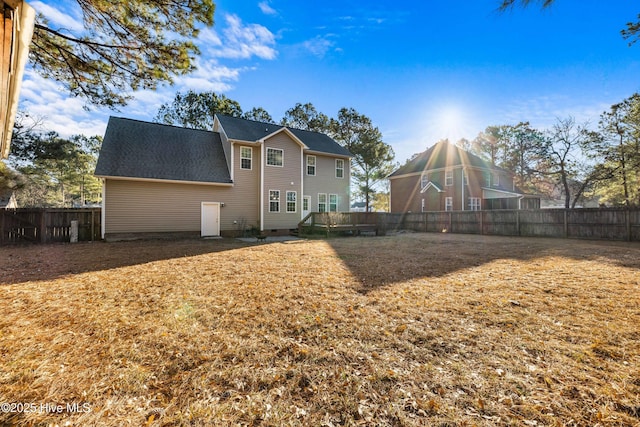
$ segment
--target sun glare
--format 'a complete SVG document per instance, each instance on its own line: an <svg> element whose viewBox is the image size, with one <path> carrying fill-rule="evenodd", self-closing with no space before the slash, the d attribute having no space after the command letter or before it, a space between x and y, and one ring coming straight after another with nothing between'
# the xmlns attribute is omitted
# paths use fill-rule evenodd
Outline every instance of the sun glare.
<svg viewBox="0 0 640 427"><path fill-rule="evenodd" d="M431 121L431 127L430 131L437 140L446 139L453 143L457 142L462 138L472 138L474 130L470 128L471 124L467 112L459 106L453 105L448 105L437 107L432 110Z"/></svg>
<svg viewBox="0 0 640 427"><path fill-rule="evenodd" d="M460 110L454 107L446 107L440 112L440 116L439 120L441 129L440 129L443 133L443 137L450 139L460 133L462 125L462 119L461 115Z"/></svg>

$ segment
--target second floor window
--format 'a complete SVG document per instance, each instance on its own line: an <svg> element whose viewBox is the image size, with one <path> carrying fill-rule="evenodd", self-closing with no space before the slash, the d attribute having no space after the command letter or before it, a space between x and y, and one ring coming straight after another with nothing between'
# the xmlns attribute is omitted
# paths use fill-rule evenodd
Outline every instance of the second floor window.
<svg viewBox="0 0 640 427"><path fill-rule="evenodd" d="M423 173L421 176L421 189L422 189L427 185L429 181L429 177L427 173Z"/></svg>
<svg viewBox="0 0 640 427"><path fill-rule="evenodd" d="M453 197L446 197L445 200L445 211L452 211L453 209Z"/></svg>
<svg viewBox="0 0 640 427"><path fill-rule="evenodd" d="M315 176L316 174L316 156L311 155L307 155L307 175Z"/></svg>
<svg viewBox="0 0 640 427"><path fill-rule="evenodd" d="M344 176L344 160L342 159L336 159L336 163L335 161L336 167L336 175L335 173L336 178L343 178Z"/></svg>
<svg viewBox="0 0 640 427"><path fill-rule="evenodd" d="M240 147L240 165L241 169L246 169L251 170L252 168L252 149L249 147Z"/></svg>
<svg viewBox="0 0 640 427"><path fill-rule="evenodd" d="M453 184L453 170L446 170L445 173L445 186L452 186Z"/></svg>
<svg viewBox="0 0 640 427"><path fill-rule="evenodd" d="M483 172L484 184L485 187L490 187L491 185L491 173L489 172Z"/></svg>
<svg viewBox="0 0 640 427"><path fill-rule="evenodd" d="M469 185L468 175L466 171L463 168L462 172L463 180L463 185Z"/></svg>
<svg viewBox="0 0 640 427"><path fill-rule="evenodd" d="M283 165L283 150L281 149L271 148L267 148L267 165L273 166L277 166L282 167Z"/></svg>
<svg viewBox="0 0 640 427"><path fill-rule="evenodd" d="M493 186L495 187L499 187L500 185L500 175L496 173L494 173L493 176Z"/></svg>

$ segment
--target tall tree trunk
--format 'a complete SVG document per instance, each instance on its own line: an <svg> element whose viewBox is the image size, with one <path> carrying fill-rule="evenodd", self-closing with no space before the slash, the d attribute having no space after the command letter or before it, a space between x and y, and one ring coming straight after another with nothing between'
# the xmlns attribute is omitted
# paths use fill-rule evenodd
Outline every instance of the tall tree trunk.
<svg viewBox="0 0 640 427"><path fill-rule="evenodd" d="M620 142L619 146L620 152L620 161L622 176L625 204L628 208L630 205L628 186L628 181L626 167L626 159L623 139L623 135L620 133Z"/></svg>
<svg viewBox="0 0 640 427"><path fill-rule="evenodd" d="M565 208L568 209L570 208L571 195L568 183L567 174L563 164L561 167L561 180L564 188L565 194Z"/></svg>

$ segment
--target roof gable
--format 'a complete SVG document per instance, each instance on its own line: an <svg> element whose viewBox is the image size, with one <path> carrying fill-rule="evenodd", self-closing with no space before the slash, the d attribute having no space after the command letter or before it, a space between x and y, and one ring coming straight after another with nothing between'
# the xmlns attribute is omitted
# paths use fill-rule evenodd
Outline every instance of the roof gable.
<svg viewBox="0 0 640 427"><path fill-rule="evenodd" d="M446 141L440 141L425 151L419 154L413 159L391 174L390 177L399 176L414 173L420 173L427 170L450 168L457 166L469 166L494 170L504 171L504 170L477 156L464 150L457 146Z"/></svg>
<svg viewBox="0 0 640 427"><path fill-rule="evenodd" d="M431 181L430 181L421 189L421 193L424 193L431 188L435 189L438 193L444 192L438 185Z"/></svg>
<svg viewBox="0 0 640 427"><path fill-rule="evenodd" d="M300 145L303 149L308 149L308 147L293 133L287 128L283 127L266 136L261 139L260 142L264 142L269 139L281 133L285 134L292 140L296 143Z"/></svg>
<svg viewBox="0 0 640 427"><path fill-rule="evenodd" d="M261 122L223 115L215 114L225 134L230 139L239 141L256 142L262 141L267 137L283 129L285 129L296 137L308 150L313 151L347 157L352 157L351 153L326 134L287 127L271 123Z"/></svg>
<svg viewBox="0 0 640 427"><path fill-rule="evenodd" d="M95 172L96 176L170 180L209 183L232 183L219 133L178 127L115 117L110 117L99 156Z"/></svg>

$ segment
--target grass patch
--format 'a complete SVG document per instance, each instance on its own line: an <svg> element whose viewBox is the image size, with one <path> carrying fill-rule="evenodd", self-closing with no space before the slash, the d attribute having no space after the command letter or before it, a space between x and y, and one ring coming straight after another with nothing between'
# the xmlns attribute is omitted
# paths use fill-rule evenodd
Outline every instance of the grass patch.
<svg viewBox="0 0 640 427"><path fill-rule="evenodd" d="M0 424L69 425L301 425L468 425L636 426L640 421L640 248L637 244L432 234L408 234L384 237L340 238L251 245L231 240L197 240L37 246L0 248L0 305L5 312L0 321L0 402L42 404L45 411L0 413ZM64 406L62 413L46 411L52 404Z"/></svg>

